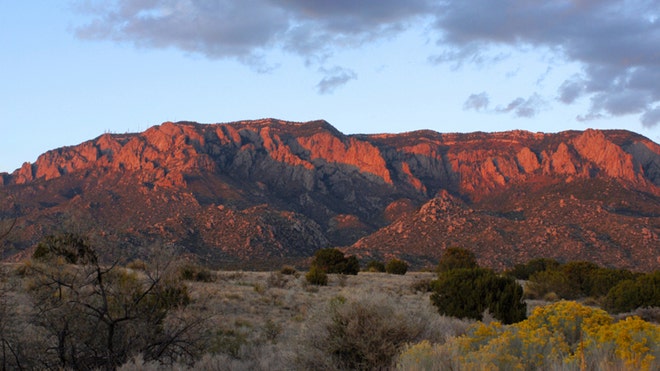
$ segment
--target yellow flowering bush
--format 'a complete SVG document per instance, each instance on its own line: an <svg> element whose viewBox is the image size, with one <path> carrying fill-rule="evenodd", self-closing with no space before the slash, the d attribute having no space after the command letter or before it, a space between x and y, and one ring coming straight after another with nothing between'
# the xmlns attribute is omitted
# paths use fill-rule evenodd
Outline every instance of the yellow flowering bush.
<svg viewBox="0 0 660 371"><path fill-rule="evenodd" d="M602 369L633 370L654 370L659 366L660 346L660 326L633 316L616 323L605 311L570 301L562 301L536 308L527 320L511 325L503 325L498 322L474 324L465 335L452 339L443 345L436 345L426 342L408 347L401 356L398 364L400 369L429 370L445 369L450 364L452 369L471 370L533 370L559 368L567 370Z"/></svg>

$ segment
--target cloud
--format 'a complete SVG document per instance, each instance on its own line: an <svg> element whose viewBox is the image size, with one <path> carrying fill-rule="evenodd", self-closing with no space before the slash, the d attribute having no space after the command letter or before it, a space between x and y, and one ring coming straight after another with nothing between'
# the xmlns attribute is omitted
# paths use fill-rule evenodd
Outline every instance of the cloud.
<svg viewBox="0 0 660 371"><path fill-rule="evenodd" d="M397 33L407 28L416 17L428 13L432 1L422 0L366 0L362 1L342 0L331 1L317 0L152 0L113 1L87 0L77 2L77 10L91 17L89 22L76 28L77 37L92 39L108 39L133 43L140 46L160 48L174 47L189 52L199 53L210 58L232 58L249 61L271 49L282 48L311 60L324 60L337 47L357 47L365 43Z"/></svg>
<svg viewBox="0 0 660 371"><path fill-rule="evenodd" d="M463 108L466 110L473 110L480 111L485 110L488 108L490 101L488 94L485 92L477 94L471 94L465 102Z"/></svg>
<svg viewBox="0 0 660 371"><path fill-rule="evenodd" d="M482 112L497 113L512 113L517 117L523 117L527 118L536 116L547 103L536 93L526 99L519 97L515 99L505 106L498 106L492 110L489 110L490 100L489 95L485 92L477 94L471 94L465 102L463 108L466 110L473 110Z"/></svg>
<svg viewBox="0 0 660 371"><path fill-rule="evenodd" d="M488 51L503 47L510 47L520 49L541 48L562 56L567 61L580 63L583 68L583 75L570 77L558 88L558 100L569 105L585 95L591 97L590 109L582 118L593 118L641 113L644 126L658 125L652 104L660 102L660 39L660 7L655 0L556 0L534 1L503 0L499 1L483 0L464 0L459 1L445 1L439 4L440 10L435 18L434 27L441 35L438 40L439 46L450 49L444 55L456 59L453 63L475 60L483 60ZM516 107L518 100L511 103Z"/></svg>
<svg viewBox="0 0 660 371"><path fill-rule="evenodd" d="M653 127L659 124L660 122L660 107L656 107L656 108L649 110L646 111L642 116L641 123L646 127Z"/></svg>
<svg viewBox="0 0 660 371"><path fill-rule="evenodd" d="M513 112L515 116L519 117L523 117L527 118L536 116L538 114L545 104L545 101L536 93L526 99L519 97L515 99L506 106L504 107L497 107L494 112L501 113L506 113Z"/></svg>
<svg viewBox="0 0 660 371"><path fill-rule="evenodd" d="M326 75L317 85L317 91L321 94L328 94L332 93L339 87L344 85L348 82L352 80L357 79L357 74L352 70L340 67L335 67L330 70L321 69Z"/></svg>
<svg viewBox="0 0 660 371"><path fill-rule="evenodd" d="M434 39L439 50L429 50L429 60L434 63L449 63L456 69L467 63L485 66L506 58L512 50L543 50L565 62L577 63L583 69L579 75L567 77L557 90L557 101L570 105L584 97L592 103L583 118L607 117L638 114L646 126L656 126L655 113L660 101L660 6L656 0L543 0L531 1L509 0L334 0L81 0L77 0L77 9L88 16L88 21L75 29L78 37L126 42L149 48L174 48L216 59L234 59L263 71L272 68L268 56L271 51L283 50L303 58L309 66L323 67L338 50L356 48L392 37L421 23L426 32L419 37ZM325 77L318 86L319 91L327 91L351 79L350 74ZM511 111L523 117L536 111L516 110ZM524 106L529 100L521 99L516 107Z"/></svg>

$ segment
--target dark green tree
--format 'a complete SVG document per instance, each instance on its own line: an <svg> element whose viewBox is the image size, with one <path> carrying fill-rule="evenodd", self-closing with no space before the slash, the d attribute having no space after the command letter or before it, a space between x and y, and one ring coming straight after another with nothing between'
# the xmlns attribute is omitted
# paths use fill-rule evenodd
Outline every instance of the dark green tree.
<svg viewBox="0 0 660 371"><path fill-rule="evenodd" d="M350 256L347 258L339 249L333 248L327 248L316 251L311 264L313 267L317 267L327 273L331 274L333 273L357 275L360 269L359 262L355 256Z"/></svg>
<svg viewBox="0 0 660 371"><path fill-rule="evenodd" d="M591 286L592 282L591 277L594 272L599 269L598 265L594 263L585 261L573 261L562 265L560 269L566 276L570 289L563 298L568 299L575 299L581 297L590 296L592 288Z"/></svg>
<svg viewBox="0 0 660 371"><path fill-rule="evenodd" d="M462 318L483 319L483 313L487 310L497 319L506 324L518 322L526 318L526 305L523 300L523 289L513 278L497 275L492 270L481 268L455 269L439 274L439 279L433 282L433 291L431 295L432 304L436 306L440 314Z"/></svg>
<svg viewBox="0 0 660 371"><path fill-rule="evenodd" d="M476 257L472 251L458 247L451 247L446 249L439 261L437 271L440 273L446 272L455 269L471 269L478 268Z"/></svg>

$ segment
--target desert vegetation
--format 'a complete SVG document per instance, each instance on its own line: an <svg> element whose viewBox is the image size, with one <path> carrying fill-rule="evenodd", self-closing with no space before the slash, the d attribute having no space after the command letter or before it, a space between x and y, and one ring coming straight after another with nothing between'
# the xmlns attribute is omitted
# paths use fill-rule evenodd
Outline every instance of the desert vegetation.
<svg viewBox="0 0 660 371"><path fill-rule="evenodd" d="M286 266L271 272L213 271L176 254L176 250L160 247L144 259L127 262L101 262L92 244L84 237L68 234L45 238L25 263L1 265L0 308L0 368L10 370L62 369L181 370L369 370L380 369L423 370L597 370L657 370L660 353L660 310L658 306L658 272L644 274L610 270L581 262L564 264L547 260L531 261L504 273L481 268L469 251L457 248L449 250L434 272L410 272L405 261L364 265L363 271L355 272L355 260L335 249L318 252L309 268ZM534 278L544 271L567 276L541 290ZM311 273L325 278L323 285L310 280ZM559 293L572 295L573 300L562 300ZM384 269L395 264L406 270ZM525 280L516 277L526 273Z"/></svg>

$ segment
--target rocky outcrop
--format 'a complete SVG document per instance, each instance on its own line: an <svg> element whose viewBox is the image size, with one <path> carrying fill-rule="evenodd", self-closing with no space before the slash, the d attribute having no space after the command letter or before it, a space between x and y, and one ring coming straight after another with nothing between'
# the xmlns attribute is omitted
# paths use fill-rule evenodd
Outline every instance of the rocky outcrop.
<svg viewBox="0 0 660 371"><path fill-rule="evenodd" d="M475 207L511 190L542 192L559 185L590 188L595 184L616 184L622 191L610 197L630 203L602 206L607 215L636 214L644 219L650 242L659 232L655 222L660 210L640 206L639 197L660 197L660 146L639 135L624 131L573 131L551 134L516 131L497 133L442 134L427 130L400 134L344 135L323 120L299 124L266 118L262 120L207 125L189 122L165 123L136 134L106 134L82 144L50 151L10 174L2 174L0 185L0 215L18 215L23 224L22 236L4 251L25 249L62 222L62 217L94 220L120 244L137 245L159 237L171 242L197 245L210 256L289 256L309 254L318 247L350 245L361 239L356 248L371 248L370 235L382 228L398 230L404 235L422 238L412 245L433 245L434 233L401 222L415 214L422 226L445 223L450 214L453 222L442 227L456 235L456 244L474 224L493 216ZM488 241L500 241L501 246L518 243L511 239L495 238L495 223L478 234ZM621 246L599 244L605 249ZM388 239L385 248L396 244ZM565 238L576 238L577 232ZM490 208L496 214L503 211Z"/></svg>

